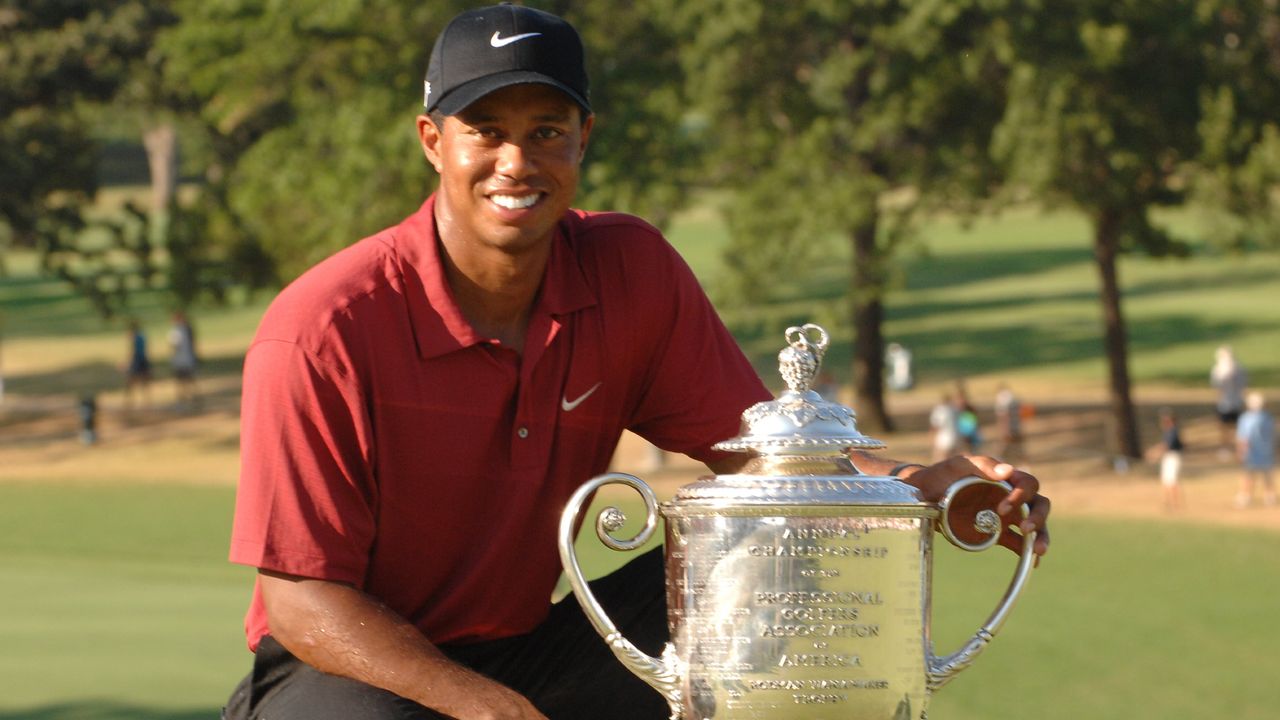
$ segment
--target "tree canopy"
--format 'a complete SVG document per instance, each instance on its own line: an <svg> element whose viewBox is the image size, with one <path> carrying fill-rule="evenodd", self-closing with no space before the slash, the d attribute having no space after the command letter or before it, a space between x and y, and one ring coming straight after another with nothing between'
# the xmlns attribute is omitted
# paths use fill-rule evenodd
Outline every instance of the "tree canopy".
<svg viewBox="0 0 1280 720"><path fill-rule="evenodd" d="M1128 370L1128 332L1123 316L1117 261L1124 252L1185 255L1188 249L1152 222L1152 209L1186 203L1189 188L1200 184L1205 195L1221 192L1224 211L1236 210L1258 221L1257 208L1246 209L1250 183L1262 178L1247 171L1249 159L1272 153L1275 125L1255 103L1250 87L1266 73L1242 72L1239 38L1228 28L1243 30L1234 2L1180 3L1154 13L1142 0L1069 3L1058 9L1053 23L1045 23L1038 3L1018 4L1007 15L1011 68L1005 112L994 132L994 152L1008 170L1010 187L1029 190L1044 203L1066 203L1082 211L1093 223L1093 250L1100 277L1104 338L1115 427L1113 451L1132 458L1141 456ZM1257 89L1263 101L1275 97L1274 75ZM1254 55L1262 52L1265 41L1250 44ZM1247 32L1267 31L1265 23Z"/></svg>
<svg viewBox="0 0 1280 720"><path fill-rule="evenodd" d="M549 0L528 3L561 14L580 28L586 47L597 119L578 197L582 207L634 211L661 226L699 190L715 189L732 235L726 261L740 298L762 300L780 277L800 275L821 262L831 238L850 245L847 324L856 336L852 371L859 407L873 429L889 425L881 388L885 297L901 275L901 247L921 211L970 209L1020 198L1078 208L1093 224L1119 453L1137 454L1117 260L1125 251L1177 256L1188 251L1151 220L1155 207L1194 203L1210 210L1205 233L1226 249L1280 245L1280 0L1197 0L1154 9L1140 0L799 0L783 3L764 0ZM0 242L40 248L49 271L61 275L108 313L121 308L125 290L154 282L162 265L178 305L234 285L256 288L286 281L320 258L409 214L435 184L413 134L431 42L448 19L474 2L386 0L23 0L0 2ZM97 189L98 132L131 123L142 133L171 123L183 136L196 191L174 200L161 236L147 232L147 213L135 207L108 221L89 212Z"/></svg>
<svg viewBox="0 0 1280 720"><path fill-rule="evenodd" d="M986 160L986 139L1001 109L1003 69L996 60L989 30L998 17L991 3L958 1L945 3L843 2L742 3L731 0L671 1L664 10L680 36L687 95L704 123L705 166L711 184L731 191L726 214L733 236L726 258L744 295L758 297L782 275L801 274L821 261L822 241L834 235L851 244L850 325L855 335L853 376L860 409L872 429L886 429L890 423L882 401L883 300L891 282L894 253L913 212L923 201L937 206L982 196L991 180L992 164ZM895 204L885 203L887 193L902 190Z"/></svg>
<svg viewBox="0 0 1280 720"><path fill-rule="evenodd" d="M157 30L174 20L161 3L136 0L89 2L37 0L0 3L0 166L5 170L0 176L0 243L40 249L45 269L72 284L106 315L116 309L129 283L147 282L155 272L145 234L139 234L130 219L103 223L84 212L97 190L98 143L94 133L99 115L149 53Z"/></svg>

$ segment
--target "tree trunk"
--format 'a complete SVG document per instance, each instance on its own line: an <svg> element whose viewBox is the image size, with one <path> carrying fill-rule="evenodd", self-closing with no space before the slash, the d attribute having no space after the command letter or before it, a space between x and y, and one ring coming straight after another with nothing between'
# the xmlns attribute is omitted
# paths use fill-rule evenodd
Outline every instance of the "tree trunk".
<svg viewBox="0 0 1280 720"><path fill-rule="evenodd" d="M1130 392L1130 382L1127 361L1127 335L1121 305L1121 296L1117 273L1117 260L1120 238L1121 212L1114 208L1104 208L1096 218L1094 252L1101 282L1101 296L1104 324L1104 340L1109 368L1109 385L1111 410L1114 423L1112 449L1119 456L1136 459L1141 457L1135 412Z"/></svg>
<svg viewBox="0 0 1280 720"><path fill-rule="evenodd" d="M170 204L176 190L177 178L177 156L176 133L172 123L166 122L146 129L143 134L143 143L147 154L151 188L151 206L150 211L152 240L159 243L167 234Z"/></svg>
<svg viewBox="0 0 1280 720"><path fill-rule="evenodd" d="M162 211L167 208L176 188L177 180L177 156L176 133L172 123L166 122L147 129L142 136L148 160L150 174L152 202L151 209L155 211Z"/></svg>
<svg viewBox="0 0 1280 720"><path fill-rule="evenodd" d="M893 432L893 424L885 408L883 391L884 347L882 328L884 311L882 301L884 286L883 267L876 243L877 223L874 212L868 221L855 229L852 235L853 257L851 297L853 326L855 331L852 370L855 398L854 408L857 413L860 430L875 432Z"/></svg>

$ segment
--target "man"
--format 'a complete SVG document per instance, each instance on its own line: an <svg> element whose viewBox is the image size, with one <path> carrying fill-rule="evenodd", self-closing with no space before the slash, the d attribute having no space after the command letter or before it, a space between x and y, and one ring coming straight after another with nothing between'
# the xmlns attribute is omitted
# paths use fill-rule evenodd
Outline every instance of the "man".
<svg viewBox="0 0 1280 720"><path fill-rule="evenodd" d="M526 7L496 6L465 12L449 23L434 45L418 129L424 155L440 175L440 186L415 215L319 264L284 291L269 310L245 361L241 474L231 559L260 569L246 625L255 667L231 696L229 718L663 718L666 702L619 665L572 600L549 605L559 571L555 534L561 508L578 485L605 470L623 429L633 430L664 450L685 453L724 473L743 461L709 446L737 433L741 410L770 396L716 316L689 270L655 229L632 217L569 210L593 124L580 38L564 20ZM598 583L597 595L624 633L646 652L658 653L666 631L660 557L651 552ZM1034 502L1028 527L1042 528L1049 508L1034 478L986 458L946 466L906 469L936 498L953 479L976 472L1015 484L1009 503ZM862 458L864 470L886 473L894 461Z"/></svg>
<svg viewBox="0 0 1280 720"><path fill-rule="evenodd" d="M1260 391L1250 391L1245 401L1246 411L1238 418L1237 433L1237 452L1243 467L1243 474L1236 502L1238 507L1244 508L1252 504L1255 486L1260 482L1262 486L1264 505L1275 505L1277 500L1273 474L1276 438L1274 417L1265 409L1265 398Z"/></svg>

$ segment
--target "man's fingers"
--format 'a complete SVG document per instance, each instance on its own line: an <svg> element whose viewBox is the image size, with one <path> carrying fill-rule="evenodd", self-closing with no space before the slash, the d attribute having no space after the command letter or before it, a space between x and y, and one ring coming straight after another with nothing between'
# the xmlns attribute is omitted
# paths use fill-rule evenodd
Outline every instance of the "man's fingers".
<svg viewBox="0 0 1280 720"><path fill-rule="evenodd" d="M1037 495L1030 504L1030 508L1027 516L1020 524L1021 529L1027 531L1039 529L1045 527L1051 506L1051 501L1046 497Z"/></svg>

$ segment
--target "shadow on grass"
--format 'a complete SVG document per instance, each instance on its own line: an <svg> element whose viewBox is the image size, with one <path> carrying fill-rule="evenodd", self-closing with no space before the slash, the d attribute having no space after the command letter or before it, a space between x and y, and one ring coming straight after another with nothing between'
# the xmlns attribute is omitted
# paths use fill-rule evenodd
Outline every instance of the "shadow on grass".
<svg viewBox="0 0 1280 720"><path fill-rule="evenodd" d="M917 356L922 358L917 367L922 375L951 378L977 373L995 373L1104 357L1099 323L1078 323L1058 324L1013 324L979 332L963 331L948 335L932 331L896 336L896 340L916 349ZM1138 352L1156 352L1190 342L1201 341L1245 331L1249 323L1208 322L1199 317L1178 315L1144 321L1140 327L1130 327L1129 350L1131 355Z"/></svg>
<svg viewBox="0 0 1280 720"><path fill-rule="evenodd" d="M97 393L121 390L125 381L122 370L111 363L98 360L64 367L51 371L10 376L6 378L7 389L17 394L36 396L78 396L86 392ZM243 353L201 358L198 378L212 378L230 375L240 376L243 366ZM172 381L171 371L164 360L153 361L153 385L161 384Z"/></svg>
<svg viewBox="0 0 1280 720"><path fill-rule="evenodd" d="M975 251L966 253L930 256L908 263L908 290L930 290L998 280L1010 276L1023 277L1034 273L1060 270L1063 266L1081 263L1093 263L1093 255L1087 244L1077 248L1036 248L1023 251Z"/></svg>
<svg viewBox="0 0 1280 720"><path fill-rule="evenodd" d="M8 710L0 709L0 720L215 720L220 717L221 707L194 709L161 709L122 704L111 701L86 701L62 703L17 710Z"/></svg>
<svg viewBox="0 0 1280 720"><path fill-rule="evenodd" d="M936 321L927 329L890 338L913 349L921 375L946 378L1103 358L1101 309L1096 288L1073 289L1021 297L1009 294L952 301L916 300L911 292L995 281L1007 275L1030 279L1038 273L1061 270L1062 265L1093 262L1088 247L960 254L925 258L910 264L907 290L892 295L886 304L886 321L894 323L930 318ZM843 266L830 265L816 268L803 279L784 283L772 290L770 300L750 306L729 305L721 315L767 381L776 373L776 353L781 347L782 329L807 322L820 322L833 334L826 367L841 368L851 360L853 337L846 298L847 272ZM1160 351L1191 343L1212 344L1220 338L1268 329L1246 316L1235 322L1209 321L1196 315L1170 315L1128 323L1130 354ZM1124 290L1124 301L1224 287L1264 287L1274 283L1273 273L1264 267L1243 272L1235 268L1177 281L1153 280L1128 284ZM1064 322L1029 322L978 329L966 327L965 318L1027 309L1096 306L1094 313L1071 315ZM1176 378L1185 382L1202 383L1198 368L1195 375ZM938 322L958 329L954 332L938 331ZM1271 378L1258 376L1258 383Z"/></svg>
<svg viewBox="0 0 1280 720"><path fill-rule="evenodd" d="M85 299L79 295L67 284L55 279L43 276L10 277L0 279L0 302L6 314L6 332L14 336L31 337L56 337L72 335L93 334L116 330L123 333L123 319L106 321L89 307ZM145 315L163 312L168 297L162 290L155 288L130 289L128 308L122 315L137 314Z"/></svg>

